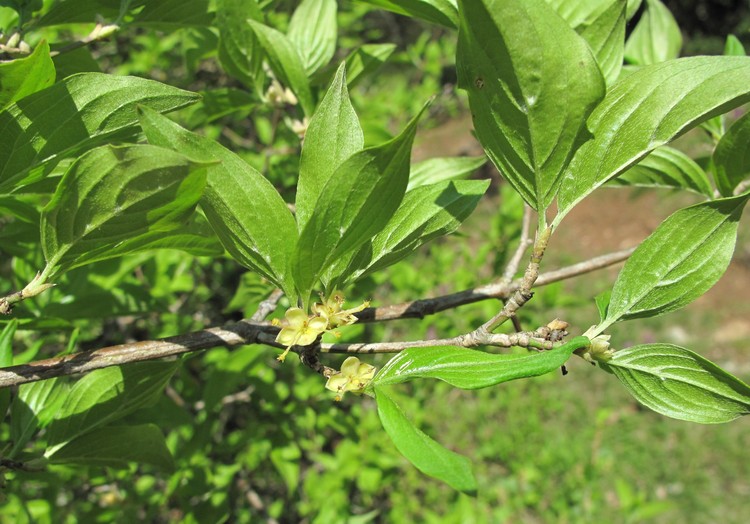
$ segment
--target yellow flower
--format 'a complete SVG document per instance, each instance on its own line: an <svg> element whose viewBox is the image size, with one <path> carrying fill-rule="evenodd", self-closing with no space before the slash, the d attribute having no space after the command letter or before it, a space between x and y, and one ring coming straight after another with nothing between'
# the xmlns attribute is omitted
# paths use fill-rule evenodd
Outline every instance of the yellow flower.
<svg viewBox="0 0 750 524"><path fill-rule="evenodd" d="M338 327L353 324L358 320L354 313L360 312L369 306L369 301L365 301L359 306L344 311L342 307L345 300L344 296L340 291L336 290L332 294L330 298L320 303L313 304L312 311L321 317L326 319L328 323L328 329L332 329Z"/></svg>
<svg viewBox="0 0 750 524"><path fill-rule="evenodd" d="M375 375L376 367L365 363L361 363L357 357L351 356L346 359L342 364L340 372L330 376L326 384L326 388L337 393L336 400L339 401L345 392L350 391L354 393L360 394Z"/></svg>
<svg viewBox="0 0 750 524"><path fill-rule="evenodd" d="M309 316L300 308L295 307L288 309L285 315L285 319L279 323L282 327L276 338L276 341L286 346L286 350L277 359L283 362L292 346L298 345L303 346L312 344L327 328L327 323L326 319L316 316Z"/></svg>

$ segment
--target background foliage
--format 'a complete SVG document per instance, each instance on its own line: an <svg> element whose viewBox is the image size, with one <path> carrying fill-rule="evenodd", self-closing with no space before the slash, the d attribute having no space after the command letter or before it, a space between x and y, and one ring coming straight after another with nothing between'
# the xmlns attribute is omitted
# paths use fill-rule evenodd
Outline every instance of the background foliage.
<svg viewBox="0 0 750 524"><path fill-rule="evenodd" d="M283 367L273 362L276 351L253 345L233 351L218 349L184 358L165 391L148 408L124 415L120 422L143 429L156 421L175 460L123 465L122 469L55 465L45 472L7 472L2 518L16 523L130 520L201 522L414 522L581 522L704 521L742 522L749 509L746 463L747 419L727 426L693 426L642 410L615 382L576 361L565 379L552 375L467 394L430 381L405 390L397 399L422 428L470 456L478 463L479 497L472 499L418 473L384 436L371 399L335 403L321 399L321 378L301 370L290 360ZM102 262L64 275L59 288L18 306L14 363L129 341L166 336L249 316L273 286L226 259L162 251ZM144 24L55 59L58 79L78 70L140 75L194 91L225 89L199 107L182 109L177 119L191 130L199 127L264 172L291 203L297 170L297 137L276 111L242 96L239 83L218 68L215 35L199 26L180 29ZM387 63L351 88L352 101L362 120L366 145L377 144L397 133L431 95L439 93L425 120L425 139L417 138L417 154L425 158L444 150L448 141L458 154L475 151L475 143L441 139L439 134L462 120L469 104L454 88L455 33L355 2L339 2L339 59L360 45L396 44ZM360 281L352 295L389 303L467 288L504 267L510 243L518 238L523 202L508 186L494 180L489 197L456 235L433 244L403 262ZM740 378L750 378L740 337L717 339L732 319L748 315L746 299L728 309L708 299L675 316L617 328L634 344L655 341L683 342L685 325L700 324L691 344L723 362L733 362ZM423 320L350 327L343 339L419 338L469 330L496 312L496 304L482 303ZM609 287L613 278L602 275L542 289L520 318L525 325L544 324L550 311L563 309L581 327L597 322L596 312L588 300L578 298ZM37 231L17 220L2 230L2 294L24 286L42 264ZM699 31L670 4L696 52L719 17L711 14L717 2L705 2L696 7ZM669 196L628 207L617 194L619 213L637 223L641 204L662 217L689 202L690 196ZM86 33L90 27L52 25L32 34L56 42ZM578 246L549 261L550 267L597 254L604 246ZM748 237L739 237L735 278L747 283ZM274 2L273 23L285 29L296 2ZM740 6L715 35L740 30L749 23ZM584 208L571 215L569 230L588 225ZM685 148L700 152L703 136L686 141ZM10 440L12 426L0 424L0 442ZM29 249L6 252L20 237ZM622 239L633 232L626 227L611 234ZM32 441L27 452L43 449L45 442ZM636 231L632 244L647 236L645 228ZM0 21L9 21L10 9L0 9ZM225 115L224 97L231 100L232 112ZM748 287L731 290L746 298ZM573 238L556 240L572 246Z"/></svg>

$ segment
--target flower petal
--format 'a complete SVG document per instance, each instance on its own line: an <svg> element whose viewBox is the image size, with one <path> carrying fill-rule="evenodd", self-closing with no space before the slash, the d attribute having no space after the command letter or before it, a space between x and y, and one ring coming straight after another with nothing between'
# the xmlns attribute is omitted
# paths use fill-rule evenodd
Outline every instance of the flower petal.
<svg viewBox="0 0 750 524"><path fill-rule="evenodd" d="M308 316L302 308L294 307L287 310L285 314L285 318L288 323L290 327L302 327L307 320Z"/></svg>
<svg viewBox="0 0 750 524"><path fill-rule="evenodd" d="M359 368L360 364L360 360L354 356L350 356L342 363L341 368L341 374L348 377L355 377Z"/></svg>
<svg viewBox="0 0 750 524"><path fill-rule="evenodd" d="M288 327L282 329L276 337L276 341L285 346L291 346L296 344L299 333L299 329Z"/></svg>
<svg viewBox="0 0 750 524"><path fill-rule="evenodd" d="M309 319L308 324L308 329L321 333L327 329L328 325L328 320L322 317L314 316Z"/></svg>
<svg viewBox="0 0 750 524"><path fill-rule="evenodd" d="M302 346L306 346L314 343L318 336L322 332L313 330L309 328L302 330L297 341L296 344Z"/></svg>
<svg viewBox="0 0 750 524"><path fill-rule="evenodd" d="M340 392L345 391L350 378L344 376L341 374L331 375L328 380L325 387L331 391Z"/></svg>

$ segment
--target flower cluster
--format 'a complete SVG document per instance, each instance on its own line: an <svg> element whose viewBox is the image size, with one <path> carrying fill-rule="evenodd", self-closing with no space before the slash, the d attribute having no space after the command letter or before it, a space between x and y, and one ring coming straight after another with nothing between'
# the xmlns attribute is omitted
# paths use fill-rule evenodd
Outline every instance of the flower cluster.
<svg viewBox="0 0 750 524"><path fill-rule="evenodd" d="M344 394L348 391L358 394L362 393L366 385L371 381L375 374L376 369L374 366L361 362L357 357L351 356L346 359L342 364L340 372L334 374L330 376L326 384L326 388L337 393L336 400L340 401Z"/></svg>
<svg viewBox="0 0 750 524"><path fill-rule="evenodd" d="M283 320L273 322L282 328L276 338L277 342L286 346L285 351L278 357L279 361L284 361L288 353L293 346L304 346L312 344L321 334L341 326L349 325L356 322L357 318L354 314L361 311L369 306L369 301L365 301L358 307L346 310L342 308L345 299L341 291L334 291L328 299L321 298L322 302L313 304L312 308L313 314L309 316L302 308L292 307L287 311Z"/></svg>

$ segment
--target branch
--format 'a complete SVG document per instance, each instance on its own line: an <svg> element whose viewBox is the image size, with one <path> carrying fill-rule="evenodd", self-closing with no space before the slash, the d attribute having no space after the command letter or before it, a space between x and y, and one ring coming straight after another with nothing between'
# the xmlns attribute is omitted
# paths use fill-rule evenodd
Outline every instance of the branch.
<svg viewBox="0 0 750 524"><path fill-rule="evenodd" d="M88 352L81 352L0 369L0 388L62 376L84 373L103 368L137 362L175 356L190 352L217 347L225 347L230 348L259 342L257 336L265 330L278 330L269 323L258 324L243 320L235 324L220 328L212 328L158 340L123 344L104 348Z"/></svg>
<svg viewBox="0 0 750 524"><path fill-rule="evenodd" d="M509 334L491 334L483 340L479 340L473 333L458 336L453 338L415 341L372 343L333 344L321 344L321 352L328 353L362 354L393 353L402 351L408 348L421 347L452 346L469 348L484 345L509 348L514 346L544 350L551 350L555 343L541 335L544 331L541 327L538 331ZM550 335L552 331L547 328L546 336Z"/></svg>
<svg viewBox="0 0 750 524"><path fill-rule="evenodd" d="M98 369L135 362L177 356L185 353L219 347L232 348L255 343L281 347L275 340L278 328L260 320L274 309L269 309L281 296L281 292L275 292L259 306L258 311L250 319L226 326L202 330L159 340L131 343L108 347L89 352L82 352L0 369L0 388L12 386L56 377L88 372ZM357 315L360 322L373 322L398 319L419 318L442 311L492 298L506 298L521 286L521 278L510 283L496 282L475 288L448 295L377 308L368 308ZM624 260L632 253L633 249L628 249L595 258L551 272L540 274L535 285L540 286L567 279L615 264ZM323 344L320 351L330 353L374 353L387 351L384 344ZM399 343L413 347L418 344L437 345L454 339ZM524 336L520 333L512 335L488 335L489 342L502 340L500 336ZM459 345L479 343L477 339L472 340L464 339ZM400 351L403 347L394 347L390 352Z"/></svg>

